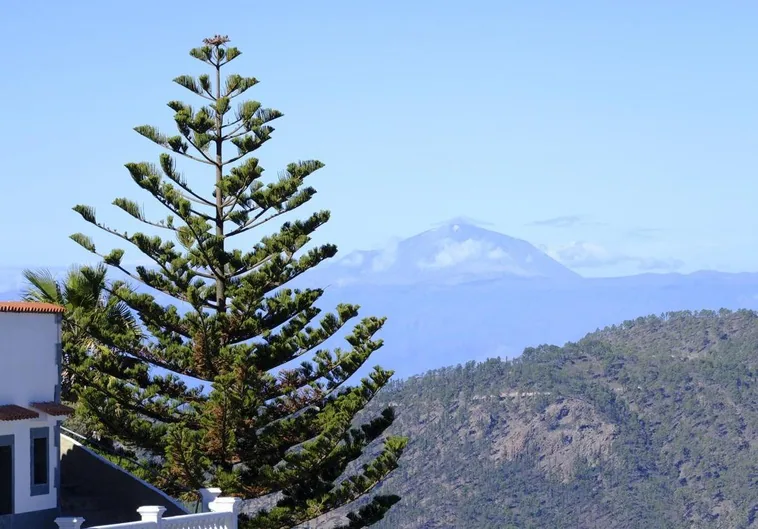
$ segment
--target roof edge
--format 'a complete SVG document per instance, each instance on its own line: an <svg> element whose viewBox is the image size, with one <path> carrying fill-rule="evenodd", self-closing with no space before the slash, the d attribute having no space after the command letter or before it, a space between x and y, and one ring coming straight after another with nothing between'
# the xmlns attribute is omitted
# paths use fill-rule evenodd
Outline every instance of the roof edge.
<svg viewBox="0 0 758 529"><path fill-rule="evenodd" d="M50 303L21 301L0 301L0 313L22 313L45 314L61 314L65 312L65 308L59 305Z"/></svg>

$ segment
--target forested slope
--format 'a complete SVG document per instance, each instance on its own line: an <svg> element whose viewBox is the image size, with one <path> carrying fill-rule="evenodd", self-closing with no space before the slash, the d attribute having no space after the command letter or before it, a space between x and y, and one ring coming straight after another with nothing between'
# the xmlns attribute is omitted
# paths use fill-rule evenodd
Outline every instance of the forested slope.
<svg viewBox="0 0 758 529"><path fill-rule="evenodd" d="M443 369L393 385L381 394L374 405L396 404L399 417L393 431L412 437L400 468L382 488L399 493L403 499L378 528L588 528L649 529L758 527L758 385L758 316L753 312L706 311L642 318L590 334L576 343L527 349L521 358L511 362L496 360Z"/></svg>

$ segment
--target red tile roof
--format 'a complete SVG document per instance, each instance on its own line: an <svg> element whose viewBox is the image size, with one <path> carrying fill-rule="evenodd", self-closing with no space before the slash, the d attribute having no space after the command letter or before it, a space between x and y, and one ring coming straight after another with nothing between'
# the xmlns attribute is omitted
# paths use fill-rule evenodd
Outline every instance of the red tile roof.
<svg viewBox="0 0 758 529"><path fill-rule="evenodd" d="M69 415L74 412L73 408L66 405L49 401L51 402L35 402L30 404L31 407L35 409L43 412L49 415L58 416Z"/></svg>
<svg viewBox="0 0 758 529"><path fill-rule="evenodd" d="M8 405L0 405L0 421L13 421L38 418L40 413L17 405L10 404Z"/></svg>
<svg viewBox="0 0 758 529"><path fill-rule="evenodd" d="M0 301L0 313L6 312L19 313L54 313L58 314L62 313L66 310L61 306L49 303L33 302L22 302Z"/></svg>

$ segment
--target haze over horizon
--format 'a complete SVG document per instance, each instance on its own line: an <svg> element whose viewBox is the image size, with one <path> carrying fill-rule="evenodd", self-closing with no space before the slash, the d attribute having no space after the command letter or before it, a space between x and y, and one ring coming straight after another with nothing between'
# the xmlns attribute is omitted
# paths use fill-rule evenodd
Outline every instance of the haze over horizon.
<svg viewBox="0 0 758 529"><path fill-rule="evenodd" d="M669 274L686 275L698 272L725 272L711 269L662 271L655 269L655 262L646 269L643 262L638 272L630 274L588 274L587 270L572 266L571 259L565 259L566 253L557 252L549 248L496 231L490 223L464 216L459 216L429 225L429 229L403 239L395 237L387 243L348 252L341 252L304 276L307 286L323 286L321 282L337 286L345 286L356 282L365 285L377 284L400 285L445 284L449 285L486 280L543 278L563 282L579 279L606 278L610 279L632 277L644 274L664 275ZM0 298L17 295L23 290L23 270L45 268L60 276L74 264L93 264L98 261L90 256L71 264L55 263L48 265L8 266L0 261ZM149 260L133 261L123 260L127 266L152 265Z"/></svg>
<svg viewBox="0 0 758 529"><path fill-rule="evenodd" d="M378 250L354 251L307 272L287 284L287 288L317 287L326 289L316 305L330 312L341 302L358 303L363 315L382 315L388 318L380 334L387 344L376 353L375 363L391 366L399 379L437 368L495 357L514 358L526 348L542 343L561 344L578 339L596 329L653 314L684 310L758 309L758 273L734 274L717 272L693 275L675 273L601 278L584 278L525 240L514 238L460 218L455 218ZM19 298L23 289L20 269L0 269L0 299ZM162 294L156 294L158 303L178 305L180 312L188 307ZM362 367L356 376L364 376L373 364ZM111 279L122 279L119 273L112 271ZM341 339L339 334L332 342L335 346ZM53 271L64 274L66 266ZM141 292L147 287L135 284Z"/></svg>

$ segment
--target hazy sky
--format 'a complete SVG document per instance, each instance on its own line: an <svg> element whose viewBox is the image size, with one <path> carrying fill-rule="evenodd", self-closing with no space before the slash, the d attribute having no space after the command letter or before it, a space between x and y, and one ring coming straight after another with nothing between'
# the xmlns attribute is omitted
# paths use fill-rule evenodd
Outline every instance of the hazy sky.
<svg viewBox="0 0 758 529"><path fill-rule="evenodd" d="M313 207L332 209L333 221L319 233L344 251L375 247L394 236L407 237L451 216L466 215L491 223L499 231L541 245L585 275L713 268L728 271L758 271L758 177L758 31L758 3L751 1L458 1L229 1L216 4L198 1L60 2L31 0L4 4L0 18L3 48L0 217L0 266L69 264L87 257L67 236L74 231L94 232L69 208L80 201L97 207L100 217L121 229L135 229L109 202L120 195L145 200L122 166L129 161L155 161L160 150L131 129L149 123L170 131L172 112L164 103L175 98L197 103L188 92L171 82L176 75L204 73L204 65L188 56L188 50L213 33L228 34L243 53L232 70L261 80L248 95L284 112L273 139L259 153L270 177L291 160L318 158L327 164L310 182L320 190ZM186 163L180 167L194 179L204 175Z"/></svg>

